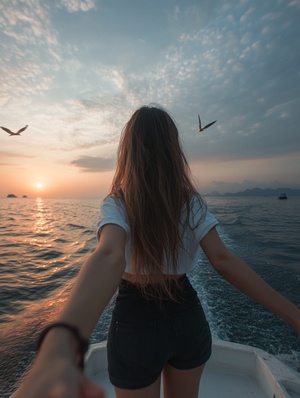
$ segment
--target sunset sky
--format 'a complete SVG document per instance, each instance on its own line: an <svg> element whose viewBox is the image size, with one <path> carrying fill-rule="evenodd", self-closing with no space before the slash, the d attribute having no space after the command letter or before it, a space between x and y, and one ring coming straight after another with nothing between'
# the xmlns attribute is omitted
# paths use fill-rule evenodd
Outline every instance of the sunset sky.
<svg viewBox="0 0 300 398"><path fill-rule="evenodd" d="M179 128L183 145L201 192L234 192L252 187L271 188L283 187L300 188L299 172L300 168L300 0L151 0L0 0L0 125L15 131L28 124L28 128L19 136L10 136L0 129L0 198L9 194L50 197L98 197L107 193L115 167L117 146L122 128L134 110L143 104L158 103L170 112ZM198 112L205 124L217 119L217 123L202 133L198 133Z"/></svg>

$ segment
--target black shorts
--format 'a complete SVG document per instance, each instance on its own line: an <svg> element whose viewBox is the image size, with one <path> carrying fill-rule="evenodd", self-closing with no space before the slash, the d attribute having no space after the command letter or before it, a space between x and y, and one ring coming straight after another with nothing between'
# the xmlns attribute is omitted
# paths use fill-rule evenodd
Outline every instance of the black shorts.
<svg viewBox="0 0 300 398"><path fill-rule="evenodd" d="M201 305L196 293L186 276L180 278L181 287L178 292L176 301L168 299L158 302L154 300L145 299L138 288L133 284L123 280L120 284L109 332L107 345L108 359L108 368L110 380L114 386L125 389L139 389L151 385L160 375L165 365L169 364L178 369L191 369L204 364L209 358L211 354L211 333Z"/></svg>

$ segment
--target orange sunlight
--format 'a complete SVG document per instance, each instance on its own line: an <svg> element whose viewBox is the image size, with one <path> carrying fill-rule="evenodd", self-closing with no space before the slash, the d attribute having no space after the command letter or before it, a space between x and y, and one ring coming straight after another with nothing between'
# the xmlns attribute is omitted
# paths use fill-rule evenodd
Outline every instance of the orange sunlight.
<svg viewBox="0 0 300 398"><path fill-rule="evenodd" d="M43 197L41 198L78 198L82 197L93 198L100 198L107 194L113 178L114 171L87 173L81 172L73 168L68 168L56 167L40 169L38 177L33 170L20 169L14 172L4 165L0 171L1 186L0 187L0 197L7 197L8 194L13 194L19 197L26 196L29 198Z"/></svg>

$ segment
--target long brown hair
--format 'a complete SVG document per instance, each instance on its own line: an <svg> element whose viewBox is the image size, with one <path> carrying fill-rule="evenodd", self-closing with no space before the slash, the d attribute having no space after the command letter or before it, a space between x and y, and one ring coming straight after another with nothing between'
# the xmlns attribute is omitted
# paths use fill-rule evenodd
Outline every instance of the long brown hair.
<svg viewBox="0 0 300 398"><path fill-rule="evenodd" d="M192 182L189 166L180 144L178 130L173 120L165 110L155 107L144 106L135 111L123 130L118 150L118 162L110 193L118 197L123 201L130 226L131 240L131 258L133 269L136 274L146 274L148 283L154 282L160 286L160 290L171 296L168 278L162 278L164 261L168 264L170 274L176 272L177 266L178 252L181 245L181 235L179 229L180 222L184 229L188 227L190 210L190 199L192 192L201 199ZM186 219L182 220L182 206L186 206Z"/></svg>

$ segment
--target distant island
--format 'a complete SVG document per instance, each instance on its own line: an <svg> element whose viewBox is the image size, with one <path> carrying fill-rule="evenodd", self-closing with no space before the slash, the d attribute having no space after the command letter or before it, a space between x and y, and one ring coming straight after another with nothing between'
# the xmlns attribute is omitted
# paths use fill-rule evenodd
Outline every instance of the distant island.
<svg viewBox="0 0 300 398"><path fill-rule="evenodd" d="M7 198L16 198L18 197L14 194L11 194L11 193L7 195ZM27 195L23 195L22 198L27 198Z"/></svg>
<svg viewBox="0 0 300 398"><path fill-rule="evenodd" d="M295 196L300 196L300 189L283 188L271 189L251 188L253 189L246 189L246 190L234 193L229 193L221 194L217 192L213 192L205 195L205 196L236 197L238 196L243 197L253 197L257 196L264 197L278 197L281 193L285 193L288 197Z"/></svg>

